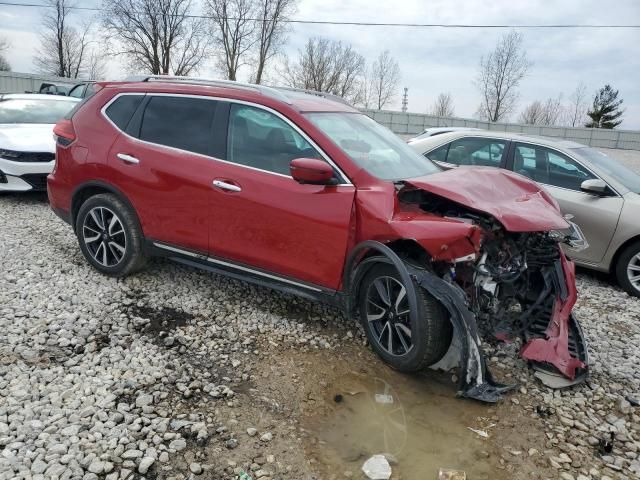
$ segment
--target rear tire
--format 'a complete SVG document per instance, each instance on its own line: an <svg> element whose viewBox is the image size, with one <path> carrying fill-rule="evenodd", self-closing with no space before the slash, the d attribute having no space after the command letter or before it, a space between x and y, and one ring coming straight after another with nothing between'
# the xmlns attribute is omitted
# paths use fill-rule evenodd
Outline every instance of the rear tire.
<svg viewBox="0 0 640 480"><path fill-rule="evenodd" d="M147 256L144 250L144 240L138 220L135 214L123 201L113 194L98 194L85 201L81 206L76 217L75 228L81 251L89 263L96 269L106 275L117 277L123 277L141 270L147 262Z"/></svg>
<svg viewBox="0 0 640 480"><path fill-rule="evenodd" d="M628 293L633 296L640 297L640 240L633 243L624 249L618 258L615 268L615 275L620 286Z"/></svg>
<svg viewBox="0 0 640 480"><path fill-rule="evenodd" d="M452 326L445 308L433 297L414 282L413 286L417 295L418 320L417 325L412 324L410 317L406 289L399 274L394 266L382 263L373 266L363 279L360 288L359 308L360 319L372 348L388 364L399 371L410 372L420 370L439 361L446 353L450 345L452 337Z"/></svg>

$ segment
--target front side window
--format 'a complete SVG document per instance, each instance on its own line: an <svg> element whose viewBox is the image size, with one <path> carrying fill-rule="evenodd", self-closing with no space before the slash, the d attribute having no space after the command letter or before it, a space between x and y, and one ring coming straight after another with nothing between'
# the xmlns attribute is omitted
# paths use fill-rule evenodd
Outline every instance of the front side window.
<svg viewBox="0 0 640 480"><path fill-rule="evenodd" d="M452 142L449 147L446 159L446 163L462 166L483 166L500 167L507 143L503 140L479 137L468 137L459 139Z"/></svg>
<svg viewBox="0 0 640 480"><path fill-rule="evenodd" d="M440 171L432 162L414 151L396 135L364 114L344 112L333 112L321 113L308 113L304 115L337 146L343 150L356 164L371 174L383 180L402 180L426 175Z"/></svg>
<svg viewBox="0 0 640 480"><path fill-rule="evenodd" d="M311 145L293 128L286 122L274 114L259 108L235 104L230 109L227 149L227 161L285 175L290 175L290 162L297 158L322 158L315 148Z"/></svg>
<svg viewBox="0 0 640 480"><path fill-rule="evenodd" d="M145 141L205 155L209 155L213 137L213 121L217 102L204 98L179 97L167 96L156 96L151 98L144 111L140 131L140 139Z"/></svg>
<svg viewBox="0 0 640 480"><path fill-rule="evenodd" d="M546 147L528 144L517 143L514 152L514 171L524 175L538 182L553 186L579 191L582 183L586 180L597 178L590 171L580 164L558 151Z"/></svg>
<svg viewBox="0 0 640 480"><path fill-rule="evenodd" d="M68 99L56 99L53 96L51 100L35 99L10 99L0 100L0 124L55 124L67 114L77 103L77 101Z"/></svg>

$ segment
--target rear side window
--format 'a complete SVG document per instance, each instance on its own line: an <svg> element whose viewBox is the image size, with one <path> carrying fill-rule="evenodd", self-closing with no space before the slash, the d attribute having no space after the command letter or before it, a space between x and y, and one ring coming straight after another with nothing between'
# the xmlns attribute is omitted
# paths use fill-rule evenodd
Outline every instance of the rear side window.
<svg viewBox="0 0 640 480"><path fill-rule="evenodd" d="M145 141L206 155L210 154L210 148L213 138L212 132L215 109L219 102L203 98L158 96L151 98L144 111L140 132L140 139Z"/></svg>
<svg viewBox="0 0 640 480"><path fill-rule="evenodd" d="M122 131L126 130L128 123L144 97L143 95L122 95L115 100L106 110L105 112L108 118Z"/></svg>

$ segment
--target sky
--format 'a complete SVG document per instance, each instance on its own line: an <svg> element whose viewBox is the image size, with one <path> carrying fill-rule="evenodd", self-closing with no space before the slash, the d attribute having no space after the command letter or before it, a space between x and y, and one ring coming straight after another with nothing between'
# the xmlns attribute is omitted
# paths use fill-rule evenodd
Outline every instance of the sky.
<svg viewBox="0 0 640 480"><path fill-rule="evenodd" d="M295 57L310 36L320 36L350 44L371 63L381 51L388 50L400 65L401 77L397 95L389 109L400 109L400 99L403 87L408 87L408 108L409 112L426 113L440 92L449 92L453 98L456 117L473 117L480 102L480 93L474 84L480 57L491 52L498 40L507 30L483 28L478 29L307 25L291 26L283 53ZM562 94L565 102L580 82L585 83L590 101L598 89L608 83L619 90L626 109L620 129L640 129L640 29L521 29L528 58L534 64L520 85L518 106L509 119L516 122L519 111L534 100L542 100ZM300 0L295 18L310 20L466 24L640 24L640 0L615 0L608 2L596 0L464 0ZM41 9L0 5L0 35L8 39L12 46L6 56L15 71L34 73L33 57L38 48ZM133 73L119 59L109 59L108 77L117 78ZM200 74L207 77L219 77L212 60L201 69ZM83 0L82 5L99 5L99 0ZM76 13L74 18L79 22L89 14ZM11 0L17 2L36 3L42 0ZM249 73L247 69L242 73L247 81ZM278 78L272 70L270 78Z"/></svg>

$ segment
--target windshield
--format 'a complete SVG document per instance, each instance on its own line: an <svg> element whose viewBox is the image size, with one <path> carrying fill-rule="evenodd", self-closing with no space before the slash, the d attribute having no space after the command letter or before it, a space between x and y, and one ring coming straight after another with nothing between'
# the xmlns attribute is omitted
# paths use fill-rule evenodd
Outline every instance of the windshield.
<svg viewBox="0 0 640 480"><path fill-rule="evenodd" d="M636 193L640 193L640 175L639 175L616 160L599 151L589 147L575 148L571 150L583 158L589 161L612 177L618 182L623 185L631 191Z"/></svg>
<svg viewBox="0 0 640 480"><path fill-rule="evenodd" d="M0 124L54 124L73 108L76 102L68 100L28 99L8 99L4 100L0 100Z"/></svg>
<svg viewBox="0 0 640 480"><path fill-rule="evenodd" d="M357 164L373 175L384 180L399 180L426 175L440 171L432 162L416 153L404 142L389 130L363 114L339 112L341 113L309 113L305 116L338 146Z"/></svg>

